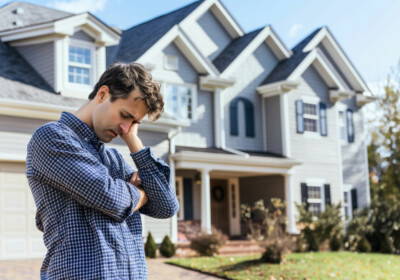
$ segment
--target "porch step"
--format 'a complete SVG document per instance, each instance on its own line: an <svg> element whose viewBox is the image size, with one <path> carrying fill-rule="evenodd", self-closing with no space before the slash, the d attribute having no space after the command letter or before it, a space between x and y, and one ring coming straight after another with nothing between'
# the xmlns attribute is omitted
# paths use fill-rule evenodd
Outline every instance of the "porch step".
<svg viewBox="0 0 400 280"><path fill-rule="evenodd" d="M253 241L241 240L230 240L219 250L219 255L229 256L230 255L244 255L261 253L265 250L257 244L257 243ZM184 257L197 256L196 252L190 249L190 242L185 242L183 243L178 243L176 255L180 257Z"/></svg>

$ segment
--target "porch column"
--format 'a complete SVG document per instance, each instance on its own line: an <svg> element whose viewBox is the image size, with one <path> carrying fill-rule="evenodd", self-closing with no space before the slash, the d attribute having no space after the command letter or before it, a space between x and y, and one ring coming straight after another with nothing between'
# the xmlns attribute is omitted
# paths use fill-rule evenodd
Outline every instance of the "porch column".
<svg viewBox="0 0 400 280"><path fill-rule="evenodd" d="M209 170L207 169L202 169L201 172L201 230L207 233L211 233L211 208L210 187L210 179Z"/></svg>
<svg viewBox="0 0 400 280"><path fill-rule="evenodd" d="M286 210L288 222L288 232L296 234L298 231L296 227L295 211L295 207L293 197L294 187L292 183L292 176L290 173L284 175L285 187Z"/></svg>

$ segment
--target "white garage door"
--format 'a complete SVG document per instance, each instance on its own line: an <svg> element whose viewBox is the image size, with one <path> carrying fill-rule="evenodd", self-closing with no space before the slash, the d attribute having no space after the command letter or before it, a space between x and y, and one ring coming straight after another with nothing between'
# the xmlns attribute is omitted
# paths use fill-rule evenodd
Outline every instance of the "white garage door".
<svg viewBox="0 0 400 280"><path fill-rule="evenodd" d="M0 162L0 260L32 258L43 258L46 250L42 240L42 233L35 227L35 215L36 209L31 192L29 188L25 174L25 164Z"/></svg>

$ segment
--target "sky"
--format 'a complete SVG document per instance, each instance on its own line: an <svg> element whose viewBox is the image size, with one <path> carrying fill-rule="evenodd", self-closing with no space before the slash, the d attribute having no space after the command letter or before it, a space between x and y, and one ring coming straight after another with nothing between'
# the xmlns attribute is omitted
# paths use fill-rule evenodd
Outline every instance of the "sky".
<svg viewBox="0 0 400 280"><path fill-rule="evenodd" d="M386 81L388 74L397 67L400 57L400 0L268 0L221 0L226 7L245 32L248 32L266 25L272 25L287 47L291 48L303 38L320 26L328 26L346 53L368 84L374 93ZM125 29L152 18L193 2L192 0L51 0L24 0L26 1L72 12L90 11L109 25ZM0 0L0 4L10 2L8 1Z"/></svg>

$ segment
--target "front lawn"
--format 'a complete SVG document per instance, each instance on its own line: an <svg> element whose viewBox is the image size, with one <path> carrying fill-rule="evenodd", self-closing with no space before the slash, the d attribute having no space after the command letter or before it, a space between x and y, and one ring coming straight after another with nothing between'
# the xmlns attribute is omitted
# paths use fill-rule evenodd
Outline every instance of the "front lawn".
<svg viewBox="0 0 400 280"><path fill-rule="evenodd" d="M176 265L210 273L230 279L247 280L265 279L290 280L320 280L331 279L350 280L371 280L380 279L385 280L396 279L400 279L400 256L395 255L373 254L369 254L345 252L319 252L317 253L296 253L288 255L286 261L282 265L260 263L258 259L260 255L233 257L217 256L219 257L203 257L174 259L168 262Z"/></svg>

